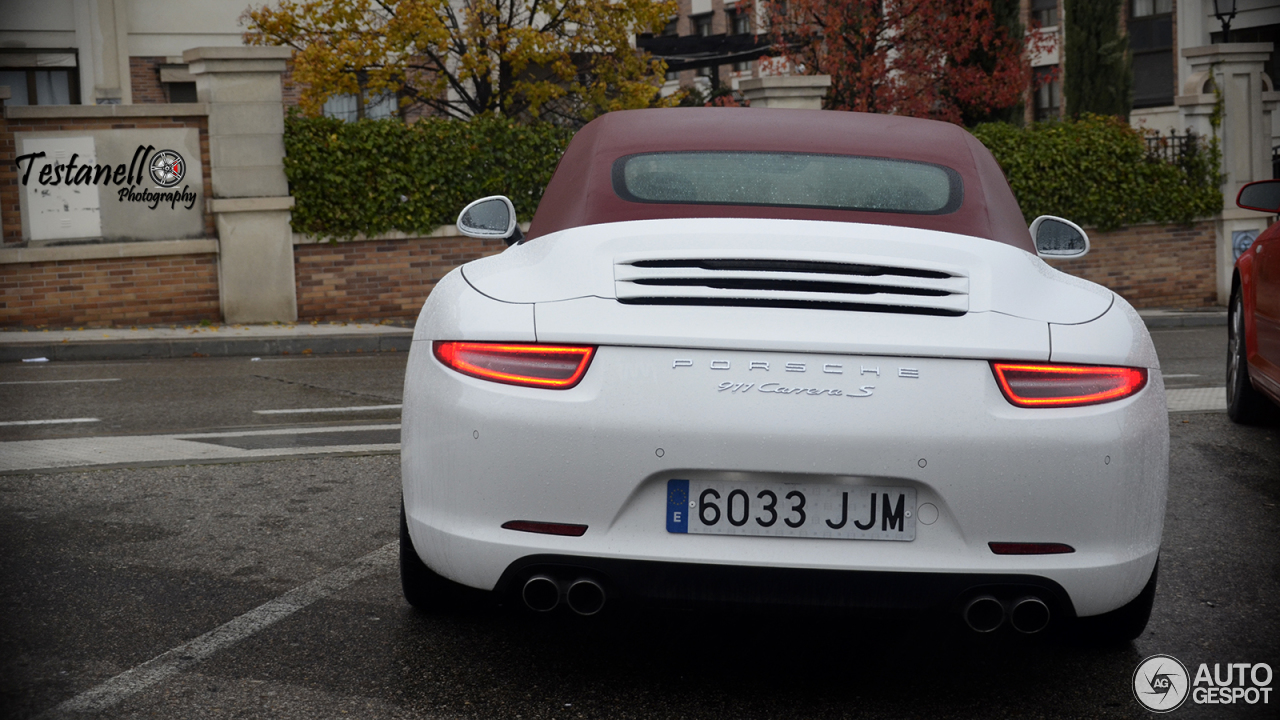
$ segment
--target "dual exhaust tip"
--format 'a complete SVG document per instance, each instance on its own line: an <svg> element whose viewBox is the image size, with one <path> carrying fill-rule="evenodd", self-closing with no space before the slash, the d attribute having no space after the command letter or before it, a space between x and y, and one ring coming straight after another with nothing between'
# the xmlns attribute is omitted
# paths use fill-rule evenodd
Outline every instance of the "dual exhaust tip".
<svg viewBox="0 0 1280 720"><path fill-rule="evenodd" d="M563 581L544 574L531 576L525 583L521 592L521 596L526 606L537 612L549 612L555 609L562 601L574 612L582 616L596 615L605 606L606 594L602 585L594 579L587 577L581 577L570 582Z"/></svg>
<svg viewBox="0 0 1280 720"><path fill-rule="evenodd" d="M963 611L963 617L969 628L978 633L988 633L999 629L1007 619L1014 629L1025 634L1033 634L1042 631L1049 623L1051 615L1047 604L1040 598L1033 596L1024 596L1006 604L992 595L981 595L971 599L966 605Z"/></svg>
<svg viewBox="0 0 1280 720"><path fill-rule="evenodd" d="M1035 634L1047 627L1051 618L1049 607L1041 598L1033 596L1024 596L1007 603L991 595L981 595L970 599L963 611L963 617L969 628L978 633L989 633L999 629L1007 619L1011 626L1020 633ZM563 602L575 613L582 616L591 616L600 612L606 603L606 592L598 581L589 577L580 577L572 581L560 580L545 574L538 574L528 578L521 591L521 597L526 606L533 611L543 613L552 611Z"/></svg>

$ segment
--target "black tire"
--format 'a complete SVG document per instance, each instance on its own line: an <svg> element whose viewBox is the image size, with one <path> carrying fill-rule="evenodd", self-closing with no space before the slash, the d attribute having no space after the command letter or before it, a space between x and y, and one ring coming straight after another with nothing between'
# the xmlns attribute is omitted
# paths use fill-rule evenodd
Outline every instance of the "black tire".
<svg viewBox="0 0 1280 720"><path fill-rule="evenodd" d="M410 605L423 612L439 612L459 609L466 593L463 587L435 573L422 561L415 550L408 530L406 514L402 500L400 512L399 564L403 596Z"/></svg>
<svg viewBox="0 0 1280 720"><path fill-rule="evenodd" d="M1090 643L1104 645L1124 644L1136 639L1142 635L1149 621L1153 606L1158 577L1158 559L1149 580L1137 597L1124 606L1103 615L1082 618L1077 621L1083 633L1083 639Z"/></svg>
<svg viewBox="0 0 1280 720"><path fill-rule="evenodd" d="M1268 412L1268 400L1252 386L1249 376L1245 340L1243 304L1238 286L1233 294L1229 311L1227 371L1226 377L1227 411L1230 420L1240 424L1255 424L1264 419Z"/></svg>

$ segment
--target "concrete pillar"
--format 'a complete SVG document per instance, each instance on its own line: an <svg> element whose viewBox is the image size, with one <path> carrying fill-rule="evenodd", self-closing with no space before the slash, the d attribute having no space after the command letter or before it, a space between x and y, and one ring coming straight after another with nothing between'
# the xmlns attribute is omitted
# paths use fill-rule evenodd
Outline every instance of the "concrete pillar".
<svg viewBox="0 0 1280 720"><path fill-rule="evenodd" d="M292 52L283 47L204 47L186 51L183 57L196 81L198 99L209 107L208 132L213 196L210 202L219 238L219 280L223 319L231 324L296 320L297 312L290 213L293 203L284 173L283 110L280 77Z"/></svg>
<svg viewBox="0 0 1280 720"><path fill-rule="evenodd" d="M831 83L831 77L827 75L811 75L807 76L772 76L739 81L739 89L750 103L751 107L806 109L821 110L824 96Z"/></svg>
<svg viewBox="0 0 1280 720"><path fill-rule="evenodd" d="M1260 232L1266 228L1267 215L1240 209L1234 203L1240 187L1249 182L1271 178L1271 115L1280 99L1264 71L1264 64L1273 49L1273 43L1232 43L1182 49L1181 54L1191 67L1190 74L1175 102L1182 113L1185 127L1207 137L1212 133L1212 117L1221 97L1221 124L1217 131L1222 153L1223 192L1224 208L1218 224L1217 276L1218 298L1221 305L1228 302L1234 261L1233 238L1241 233Z"/></svg>
<svg viewBox="0 0 1280 720"><path fill-rule="evenodd" d="M76 0L74 7L76 39L80 52L79 60L80 70L81 102L85 104L132 104L128 41L129 34L127 0Z"/></svg>

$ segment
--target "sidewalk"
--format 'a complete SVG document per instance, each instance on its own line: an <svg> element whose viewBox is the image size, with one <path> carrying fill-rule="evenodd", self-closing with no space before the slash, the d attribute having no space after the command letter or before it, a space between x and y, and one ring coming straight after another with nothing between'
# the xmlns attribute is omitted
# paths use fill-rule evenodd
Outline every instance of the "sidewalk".
<svg viewBox="0 0 1280 720"><path fill-rule="evenodd" d="M346 353L407 352L410 346L413 328L389 324L330 322L304 323L253 325L202 325L126 328L79 328L0 332L0 362L14 362L44 357L48 360L105 360L195 357L299 355Z"/></svg>
<svg viewBox="0 0 1280 720"><path fill-rule="evenodd" d="M196 357L297 355L351 353L406 352L410 346L413 328L387 324L365 323L304 322L257 325L195 325L185 326L93 329L85 328L18 331L0 331L0 362L15 362L40 358L50 360L106 360ZM1149 328L1208 326L1226 326L1226 308L1207 308L1191 310L1139 310Z"/></svg>

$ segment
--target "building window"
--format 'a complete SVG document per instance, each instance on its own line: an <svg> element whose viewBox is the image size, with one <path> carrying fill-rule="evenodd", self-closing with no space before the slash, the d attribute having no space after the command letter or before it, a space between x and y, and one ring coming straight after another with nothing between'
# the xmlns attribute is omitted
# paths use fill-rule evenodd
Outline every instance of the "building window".
<svg viewBox="0 0 1280 720"><path fill-rule="evenodd" d="M694 34L700 37L706 37L712 34L712 14L706 14L691 18L694 30Z"/></svg>
<svg viewBox="0 0 1280 720"><path fill-rule="evenodd" d="M1133 17L1138 18L1147 17L1155 15L1172 14L1173 10L1172 5L1172 0L1133 0Z"/></svg>
<svg viewBox="0 0 1280 720"><path fill-rule="evenodd" d="M751 32L750 23L750 16L748 12L744 11L730 11L729 14L731 21L732 34L737 35L749 34Z"/></svg>
<svg viewBox="0 0 1280 720"><path fill-rule="evenodd" d="M1175 91L1175 79L1173 45L1173 23L1172 0L1132 0L1132 12L1128 25L1133 71L1133 108L1139 108L1173 105Z"/></svg>
<svg viewBox="0 0 1280 720"><path fill-rule="evenodd" d="M14 53L0 53L0 85L10 86L11 96L4 104L10 106L51 105L79 104L79 76L75 52L37 52L26 51Z"/></svg>
<svg viewBox="0 0 1280 720"><path fill-rule="evenodd" d="M196 82L172 82L170 83L165 83L168 93L168 99L170 103L194 103L198 102L196 87Z"/></svg>
<svg viewBox="0 0 1280 720"><path fill-rule="evenodd" d="M345 122L352 122L358 119L386 119L396 115L398 109L395 95L390 93L367 97L362 107L358 96L354 94L341 94L330 97L324 104L323 111L324 116L339 119Z"/></svg>
<svg viewBox="0 0 1280 720"><path fill-rule="evenodd" d="M171 103L193 103L198 102L195 79L190 73L187 65L178 65L162 64L159 68L159 78L165 90L167 101Z"/></svg>
<svg viewBox="0 0 1280 720"><path fill-rule="evenodd" d="M1034 99L1034 121L1052 120L1059 118L1061 110L1061 82L1057 79L1045 81L1055 73L1057 66L1046 66L1034 69L1037 88L1036 87Z"/></svg>
<svg viewBox="0 0 1280 720"><path fill-rule="evenodd" d="M1031 0L1030 7L1032 18L1041 28L1058 26L1058 0Z"/></svg>

